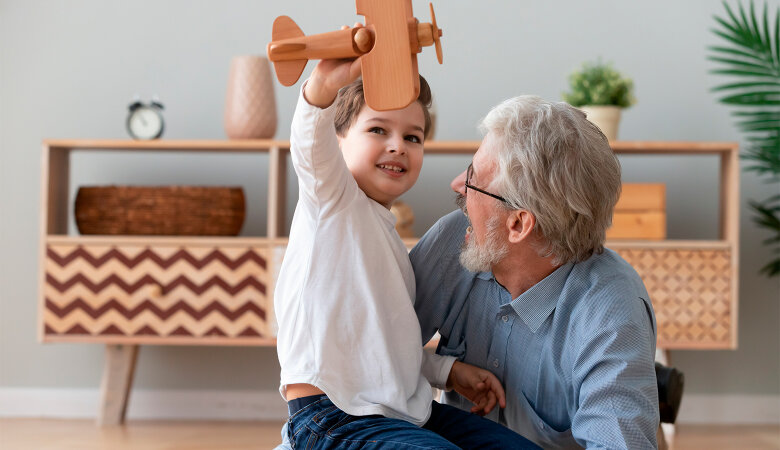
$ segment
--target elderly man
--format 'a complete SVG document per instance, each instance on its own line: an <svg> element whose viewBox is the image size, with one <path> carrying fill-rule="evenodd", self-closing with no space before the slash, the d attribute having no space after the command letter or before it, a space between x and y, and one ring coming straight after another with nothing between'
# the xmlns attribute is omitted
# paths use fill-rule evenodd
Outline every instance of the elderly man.
<svg viewBox="0 0 780 450"><path fill-rule="evenodd" d="M441 339L437 352L492 371L506 388L506 409L494 410L489 417L546 448L655 448L659 410L654 361L656 334L653 310L643 283L633 268L614 252L604 248L605 234L621 189L620 166L602 133L578 110L565 103L549 103L537 97L525 96L507 100L493 109L481 123L485 138L467 170L452 182L461 209L446 216L433 226L411 252L417 283L416 309L425 341L439 331ZM443 402L468 410L472 404L453 391L444 393Z"/></svg>

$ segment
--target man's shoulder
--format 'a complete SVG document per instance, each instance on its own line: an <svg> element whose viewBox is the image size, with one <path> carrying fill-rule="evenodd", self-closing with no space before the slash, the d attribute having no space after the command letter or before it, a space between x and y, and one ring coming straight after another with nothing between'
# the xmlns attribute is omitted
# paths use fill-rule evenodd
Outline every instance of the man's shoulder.
<svg viewBox="0 0 780 450"><path fill-rule="evenodd" d="M418 243L412 250L410 254L413 258L418 255L426 255L430 257L434 255L447 255L458 254L461 244L463 240L465 231L469 224L468 220L460 210L456 210L439 219L423 236Z"/></svg>
<svg viewBox="0 0 780 450"><path fill-rule="evenodd" d="M648 293L640 277L630 264L614 251L606 248L602 253L594 255L587 260L576 264L569 276L566 287L567 293L565 297L571 300L568 305L573 319L580 318L589 322L632 320L645 320L652 309Z"/></svg>
<svg viewBox="0 0 780 450"><path fill-rule="evenodd" d="M595 292L605 289L613 290L618 289L623 289L646 292L641 278L633 267L615 251L605 248L603 252L594 255L582 262L576 263L572 271L571 276L579 280Z"/></svg>
<svg viewBox="0 0 780 450"><path fill-rule="evenodd" d="M454 210L438 220L435 226L440 228L440 231L445 233L449 231L465 230L469 224L468 218L459 210ZM459 238L463 238L462 234Z"/></svg>

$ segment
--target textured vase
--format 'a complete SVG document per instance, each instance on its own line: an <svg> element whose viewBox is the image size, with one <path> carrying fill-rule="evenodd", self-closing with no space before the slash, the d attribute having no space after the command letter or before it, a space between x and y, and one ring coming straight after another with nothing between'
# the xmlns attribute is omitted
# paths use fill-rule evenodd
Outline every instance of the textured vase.
<svg viewBox="0 0 780 450"><path fill-rule="evenodd" d="M239 56L233 58L231 62L228 81L224 117L224 125L227 136L231 139L266 139L274 137L277 126L277 115L272 74L268 60L264 57L254 56Z"/></svg>
<svg viewBox="0 0 780 450"><path fill-rule="evenodd" d="M617 106L583 106L579 108L587 113L587 119L598 126L610 142L611 141L616 141L617 139L618 128L621 116L621 108Z"/></svg>

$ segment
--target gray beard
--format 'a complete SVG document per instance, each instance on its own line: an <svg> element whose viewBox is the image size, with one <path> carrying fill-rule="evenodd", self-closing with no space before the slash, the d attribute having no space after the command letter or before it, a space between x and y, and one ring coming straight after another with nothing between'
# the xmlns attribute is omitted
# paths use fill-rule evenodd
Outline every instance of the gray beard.
<svg viewBox="0 0 780 450"><path fill-rule="evenodd" d="M462 266L472 272L488 272L492 271L492 267L502 260L508 253L508 244L502 240L498 232L500 225L499 217L491 217L486 224L487 230L483 244L477 243L476 236L472 234L462 247L459 259Z"/></svg>

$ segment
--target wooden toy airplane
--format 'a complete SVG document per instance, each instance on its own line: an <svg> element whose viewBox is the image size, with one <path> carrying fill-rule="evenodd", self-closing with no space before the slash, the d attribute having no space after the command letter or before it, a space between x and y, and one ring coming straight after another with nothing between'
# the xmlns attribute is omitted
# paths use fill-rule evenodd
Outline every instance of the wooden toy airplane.
<svg viewBox="0 0 780 450"><path fill-rule="evenodd" d="M356 13L365 16L365 28L350 28L321 34L306 36L293 20L287 16L278 16L273 25L272 40L267 47L268 58L273 62L278 80L285 86L291 86L299 79L309 59L333 59L361 57L361 65L365 98L368 105L375 110L387 110L404 108L416 100L419 94L419 82L417 56L425 46L434 45L439 63L443 62L440 38L443 32L437 26L432 4L430 3L431 23L421 23L413 16L411 0L356 0Z"/></svg>

